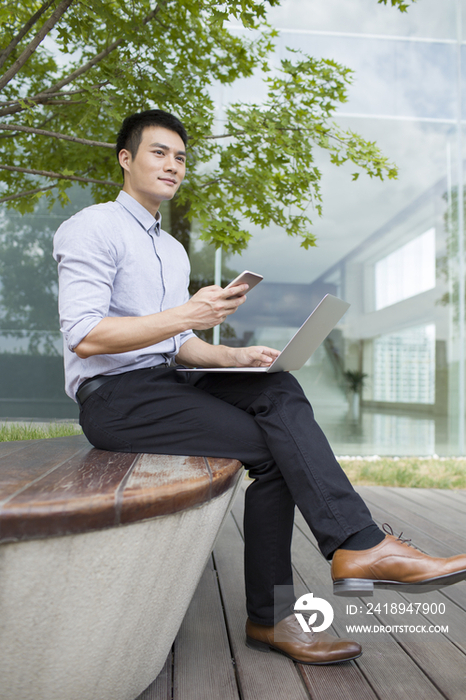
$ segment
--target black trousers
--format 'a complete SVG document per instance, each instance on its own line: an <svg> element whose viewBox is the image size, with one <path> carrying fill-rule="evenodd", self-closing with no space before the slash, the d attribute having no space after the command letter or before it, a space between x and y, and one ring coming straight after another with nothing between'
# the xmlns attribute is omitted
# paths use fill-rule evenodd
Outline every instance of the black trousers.
<svg viewBox="0 0 466 700"><path fill-rule="evenodd" d="M116 376L93 393L81 407L80 422L87 439L96 447L114 451L228 457L240 459L254 479L246 491L244 527L245 535L245 578L248 616L255 622L268 625L274 623L274 586L292 586L292 573L290 547L296 504L315 536L323 554L328 557L345 539L373 523L369 510L353 488L336 460L324 435L315 420L311 406L296 379L290 373L190 373L163 368L137 370Z"/></svg>

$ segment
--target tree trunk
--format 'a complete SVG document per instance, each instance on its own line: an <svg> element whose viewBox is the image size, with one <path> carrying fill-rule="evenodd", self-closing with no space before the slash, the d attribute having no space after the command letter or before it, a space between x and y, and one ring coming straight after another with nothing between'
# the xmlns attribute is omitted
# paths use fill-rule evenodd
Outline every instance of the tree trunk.
<svg viewBox="0 0 466 700"><path fill-rule="evenodd" d="M176 197L169 202L170 212L170 233L175 238L183 245L189 255L191 227L191 223L188 218L187 215L190 206L188 202L180 204L179 199Z"/></svg>

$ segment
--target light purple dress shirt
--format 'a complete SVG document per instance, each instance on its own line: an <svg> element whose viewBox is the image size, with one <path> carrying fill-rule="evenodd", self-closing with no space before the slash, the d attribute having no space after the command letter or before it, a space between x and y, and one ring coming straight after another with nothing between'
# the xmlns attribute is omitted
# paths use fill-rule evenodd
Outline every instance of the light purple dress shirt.
<svg viewBox="0 0 466 700"><path fill-rule="evenodd" d="M177 240L160 228L160 214L155 218L131 196L121 190L115 202L109 202L88 207L64 222L54 236L54 257L58 263L60 324L64 339L65 387L68 395L75 400L76 391L82 382L97 375L110 375L153 366L172 360L178 352L181 345L194 335L191 330L143 349L117 354L96 355L81 360L73 350L104 317L145 316L181 305L189 299L188 289L190 270L189 260L184 248Z"/></svg>

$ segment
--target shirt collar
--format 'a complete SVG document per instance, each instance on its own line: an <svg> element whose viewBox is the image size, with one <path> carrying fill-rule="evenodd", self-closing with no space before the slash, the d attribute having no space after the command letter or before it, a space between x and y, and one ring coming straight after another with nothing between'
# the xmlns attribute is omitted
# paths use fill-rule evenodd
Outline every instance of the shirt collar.
<svg viewBox="0 0 466 700"><path fill-rule="evenodd" d="M116 201L124 207L141 225L149 234L153 232L158 236L160 235L161 225L161 215L158 211L155 217L151 215L149 211L130 195L126 192L122 190L117 197Z"/></svg>

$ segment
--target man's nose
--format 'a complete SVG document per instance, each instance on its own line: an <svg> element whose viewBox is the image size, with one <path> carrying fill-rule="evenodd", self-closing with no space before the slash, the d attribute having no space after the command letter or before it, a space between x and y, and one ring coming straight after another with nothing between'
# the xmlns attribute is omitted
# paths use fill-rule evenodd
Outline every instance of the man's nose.
<svg viewBox="0 0 466 700"><path fill-rule="evenodd" d="M177 163L175 155L168 154L165 164L165 169L167 170L174 171L176 172L178 168L178 163Z"/></svg>

